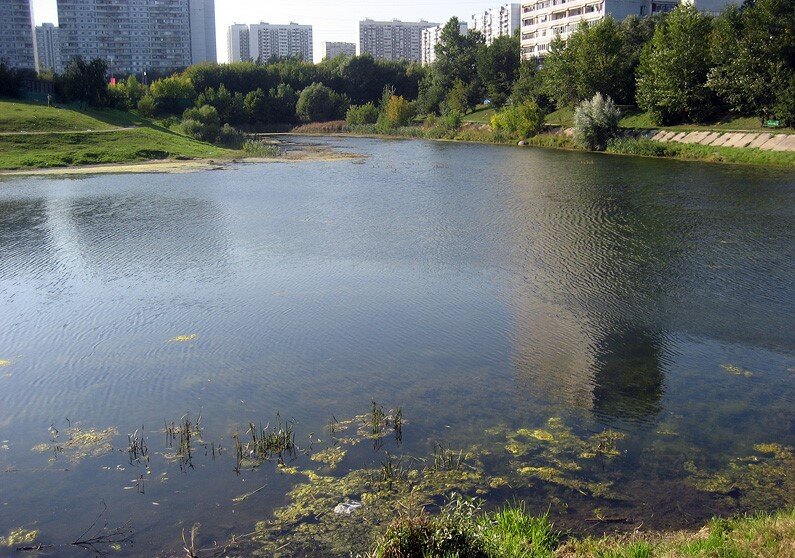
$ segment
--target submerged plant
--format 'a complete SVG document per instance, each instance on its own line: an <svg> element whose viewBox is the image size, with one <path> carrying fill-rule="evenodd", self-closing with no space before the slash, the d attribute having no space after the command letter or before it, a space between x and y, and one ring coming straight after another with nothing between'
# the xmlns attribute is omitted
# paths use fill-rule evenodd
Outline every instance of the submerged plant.
<svg viewBox="0 0 795 558"><path fill-rule="evenodd" d="M202 418L200 414L195 421L192 421L189 413L182 417L178 423L173 422L165 425L166 446L175 451L163 454L168 460L178 461L182 470L190 469L194 468L193 461L194 450L197 445L207 448L202 438L201 429L201 422Z"/></svg>
<svg viewBox="0 0 795 558"><path fill-rule="evenodd" d="M55 461L60 454L73 463L77 463L88 457L100 457L113 451L112 439L119 434L115 428L108 428L103 430L93 429L82 429L79 425L71 426L65 430L66 439L61 441L61 432L52 425L49 427L51 442L40 444L34 447L33 451L40 453L51 453L50 461Z"/></svg>

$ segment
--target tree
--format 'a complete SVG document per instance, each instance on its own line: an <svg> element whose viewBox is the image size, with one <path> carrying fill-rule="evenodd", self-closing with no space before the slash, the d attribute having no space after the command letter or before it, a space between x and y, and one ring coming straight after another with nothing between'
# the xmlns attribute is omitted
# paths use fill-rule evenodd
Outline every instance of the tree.
<svg viewBox="0 0 795 558"><path fill-rule="evenodd" d="M710 43L710 53L715 65L708 73L707 85L727 106L729 110L738 114L765 117L776 117L788 123L792 122L792 113L795 109L787 99L787 95L792 98L793 93L790 89L795 71L795 10L790 0L758 0L740 9L732 6L717 19Z"/></svg>
<svg viewBox="0 0 795 558"><path fill-rule="evenodd" d="M350 104L348 98L335 92L321 83L312 83L301 92L296 107L296 113L301 120L307 122L326 121L344 118L347 110Z"/></svg>
<svg viewBox="0 0 795 558"><path fill-rule="evenodd" d="M477 57L477 70L478 76L492 105L496 107L501 107L507 102L511 94L513 85L518 77L521 64L520 52L521 48L518 35L510 37L503 36L496 38L491 45L481 45L478 50Z"/></svg>
<svg viewBox="0 0 795 558"><path fill-rule="evenodd" d="M707 86L707 78L710 67L709 44L707 40L712 27L712 17L699 12L693 5L680 5L656 28L651 42L644 47L640 60L637 77L637 105L649 112L658 124L669 124L681 121L698 122L710 115L716 109L716 98Z"/></svg>
<svg viewBox="0 0 795 558"><path fill-rule="evenodd" d="M590 99L596 92L603 92L625 104L633 101L633 91L634 67L626 55L624 28L609 16L602 20L590 25L583 22L565 43L560 36L552 41L542 72L544 93L554 100L558 107L571 106L584 99Z"/></svg>
<svg viewBox="0 0 795 558"><path fill-rule="evenodd" d="M220 118L217 111L213 106L205 105L199 108L191 108L186 110L183 114L183 121L182 126L185 133L196 139L212 143L216 141L221 130L221 125Z"/></svg>
<svg viewBox="0 0 795 558"><path fill-rule="evenodd" d="M0 96L15 98L19 96L22 88L23 74L21 71L9 66L2 60L0 60Z"/></svg>
<svg viewBox="0 0 795 558"><path fill-rule="evenodd" d="M401 96L392 95L382 103L381 113L377 123L377 127L380 131L385 132L401 126L407 126L415 115L415 108L412 103Z"/></svg>
<svg viewBox="0 0 795 558"><path fill-rule="evenodd" d="M97 59L87 62L81 57L75 57L68 64L60 80L61 88L65 97L70 100L77 101L82 105L101 106L107 102L107 63L101 59Z"/></svg>
<svg viewBox="0 0 795 558"><path fill-rule="evenodd" d="M610 97L605 97L600 93L596 93L591 100L586 100L579 104L575 112L574 138L579 145L587 149L600 151L605 149L609 141L618 135L620 111Z"/></svg>
<svg viewBox="0 0 795 558"><path fill-rule="evenodd" d="M467 86L460 80L456 80L453 86L448 92L441 111L445 114L454 113L461 115L465 114L470 107L468 97L469 91Z"/></svg>
<svg viewBox="0 0 795 558"><path fill-rule="evenodd" d="M543 126L543 113L537 104L534 101L530 100L517 105L511 105L494 114L491 120L491 125L493 129L498 136L509 137L515 139L526 139L540 132Z"/></svg>
<svg viewBox="0 0 795 558"><path fill-rule="evenodd" d="M152 83L150 87L150 94L154 102L156 114L180 114L194 103L197 96L193 85L190 79L184 75L176 74L173 76L157 80Z"/></svg>
<svg viewBox="0 0 795 558"><path fill-rule="evenodd" d="M254 91L249 92L244 99L244 106L247 117L252 122L261 123L265 123L269 122L269 108L268 96L260 87Z"/></svg>
<svg viewBox="0 0 795 558"><path fill-rule="evenodd" d="M546 109L550 107L551 103L548 97L542 93L542 77L539 70L539 63L534 60L526 60L521 62L517 78L512 87L510 100L512 104L521 104L527 101L532 101L537 103L541 108Z"/></svg>

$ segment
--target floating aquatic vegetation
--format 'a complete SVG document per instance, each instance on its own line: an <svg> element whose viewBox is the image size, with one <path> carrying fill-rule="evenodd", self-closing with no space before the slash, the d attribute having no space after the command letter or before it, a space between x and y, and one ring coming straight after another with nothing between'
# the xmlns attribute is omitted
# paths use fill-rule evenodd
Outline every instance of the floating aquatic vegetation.
<svg viewBox="0 0 795 558"><path fill-rule="evenodd" d="M767 510L782 507L789 507L795 505L795 459L792 448L774 443L755 444L753 454L746 456L732 459L727 466L715 473L701 469L692 461L686 463L685 468L691 475L691 481L696 488L724 496L746 509Z"/></svg>
<svg viewBox="0 0 795 558"><path fill-rule="evenodd" d="M13 529L7 536L0 536L0 546L15 547L22 545L29 545L37 539L39 532L36 530L27 530L23 528Z"/></svg>
<svg viewBox="0 0 795 558"><path fill-rule="evenodd" d="M11 366L12 362L10 360L0 359L0 368L2 367L6 367Z"/></svg>
<svg viewBox="0 0 795 558"><path fill-rule="evenodd" d="M347 453L347 450L341 447L334 446L313 454L312 453L311 460L324 463L333 469L343 460Z"/></svg>
<svg viewBox="0 0 795 558"><path fill-rule="evenodd" d="M721 367L727 372L733 375L739 376L743 376L747 378L751 378L754 374L752 371L730 364L722 364Z"/></svg>
<svg viewBox="0 0 795 558"><path fill-rule="evenodd" d="M190 334L188 335L179 335L172 338L167 341L170 343L182 343L194 341L198 338L198 334Z"/></svg>
<svg viewBox="0 0 795 558"><path fill-rule="evenodd" d="M65 432L66 440L60 441L61 436L59 431L52 426L50 428L51 442L40 444L34 447L33 451L41 453L52 453L50 460L55 461L60 454L73 463L77 463L88 457L96 458L107 454L113 451L112 442L113 438L119 434L115 428L108 428L103 430L93 429L84 430L78 425L68 428Z"/></svg>
<svg viewBox="0 0 795 558"><path fill-rule="evenodd" d="M373 440L374 449L380 449L382 440L392 433L399 444L402 440L402 430L404 423L402 408L398 408L394 410L384 411L383 407L372 401L370 413L358 415L350 419L340 420L334 418L328 423L327 430L336 441L343 444L353 445L365 440ZM351 432L355 426L355 433Z"/></svg>
<svg viewBox="0 0 795 558"><path fill-rule="evenodd" d="M249 423L249 427L242 441L238 433L233 434L236 458L236 470L256 468L264 462L273 458L277 458L280 465L284 463L286 457L294 459L296 452L294 421L283 421L278 413L275 426L268 425L256 427L253 423Z"/></svg>

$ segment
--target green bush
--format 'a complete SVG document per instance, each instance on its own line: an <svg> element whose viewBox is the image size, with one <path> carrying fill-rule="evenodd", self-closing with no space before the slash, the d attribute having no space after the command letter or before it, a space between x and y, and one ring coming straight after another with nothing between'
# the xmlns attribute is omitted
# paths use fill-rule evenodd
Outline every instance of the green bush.
<svg viewBox="0 0 795 558"><path fill-rule="evenodd" d="M354 105L349 108L346 114L346 123L351 126L356 125L361 125L374 124L378 121L379 113L377 108L372 102L362 105Z"/></svg>
<svg viewBox="0 0 795 558"><path fill-rule="evenodd" d="M596 93L590 101L584 101L577 106L575 113L574 137L576 142L583 148L593 150L604 150L610 140L616 137L619 131L619 123L621 112L610 97L603 97L601 93Z"/></svg>
<svg viewBox="0 0 795 558"><path fill-rule="evenodd" d="M521 104L509 106L494 114L491 124L495 134L499 137L518 139L526 139L540 132L543 126L543 114L535 101L531 100L527 100Z"/></svg>
<svg viewBox="0 0 795 558"><path fill-rule="evenodd" d="M345 95L341 95L321 83L312 83L301 92L296 107L296 112L299 118L305 122L321 122L341 119L345 117L346 112L351 103Z"/></svg>
<svg viewBox="0 0 795 558"><path fill-rule="evenodd" d="M221 130L220 119L216 109L208 105L205 105L200 108L187 109L183 114L183 130L185 134L201 141L213 143L217 140Z"/></svg>
<svg viewBox="0 0 795 558"><path fill-rule="evenodd" d="M273 158L282 155L279 146L267 144L259 140L246 140L243 144L242 149L247 154L256 157L264 157Z"/></svg>
<svg viewBox="0 0 795 558"><path fill-rule="evenodd" d="M219 132L217 138L216 143L222 146L235 149L239 149L242 145L245 139L244 134L228 124L224 124L224 125Z"/></svg>
<svg viewBox="0 0 795 558"><path fill-rule="evenodd" d="M388 133L397 128L408 126L416 113L414 104L401 96L390 95L382 101L382 109L376 125L377 130L382 133Z"/></svg>
<svg viewBox="0 0 795 558"><path fill-rule="evenodd" d="M142 116L150 118L155 115L155 103L154 98L147 94L138 101L137 107L139 112Z"/></svg>

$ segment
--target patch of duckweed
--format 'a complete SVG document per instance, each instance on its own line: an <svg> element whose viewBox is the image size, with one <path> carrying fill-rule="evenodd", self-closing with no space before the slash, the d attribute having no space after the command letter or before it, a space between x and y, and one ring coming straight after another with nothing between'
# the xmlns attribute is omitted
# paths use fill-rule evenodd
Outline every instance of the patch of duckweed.
<svg viewBox="0 0 795 558"><path fill-rule="evenodd" d="M12 362L10 360L0 359L0 367L6 367L11 366Z"/></svg>
<svg viewBox="0 0 795 558"><path fill-rule="evenodd" d="M37 539L39 532L36 530L28 530L21 528L12 530L6 537L0 536L0 546L15 547L22 545L29 545Z"/></svg>
<svg viewBox="0 0 795 558"><path fill-rule="evenodd" d="M752 371L730 364L722 364L721 367L727 372L733 375L739 376L743 376L747 378L751 378L754 375Z"/></svg>
<svg viewBox="0 0 795 558"><path fill-rule="evenodd" d="M311 456L312 460L326 464L329 468L333 469L337 467L347 454L347 450L341 447L334 446L316 453Z"/></svg>
<svg viewBox="0 0 795 558"><path fill-rule="evenodd" d="M179 335L172 338L167 341L170 343L184 343L193 341L198 338L198 334L188 334L186 335Z"/></svg>
<svg viewBox="0 0 795 558"><path fill-rule="evenodd" d="M698 489L724 496L732 503L739 504L742 508L762 510L795 506L795 459L792 448L773 443L765 443L754 445L755 454L732 459L727 466L716 472L710 472L699 469L691 460L685 464L685 468L691 475L691 481Z"/></svg>
<svg viewBox="0 0 795 558"><path fill-rule="evenodd" d="M73 463L77 463L87 458L94 458L103 456L113 451L112 439L119 434L116 428L108 428L103 430L93 429L83 429L79 426L69 427L65 432L67 440L61 441L61 433L53 427L50 428L51 442L40 444L32 448L37 453L52 453L51 462L61 455Z"/></svg>

